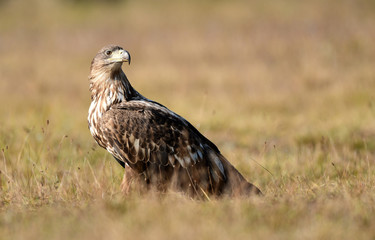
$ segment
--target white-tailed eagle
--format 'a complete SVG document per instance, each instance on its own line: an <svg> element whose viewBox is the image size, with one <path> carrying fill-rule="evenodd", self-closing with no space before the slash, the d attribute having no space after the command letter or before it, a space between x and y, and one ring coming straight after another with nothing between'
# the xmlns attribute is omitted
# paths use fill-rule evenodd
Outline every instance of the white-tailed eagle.
<svg viewBox="0 0 375 240"><path fill-rule="evenodd" d="M259 189L245 179L230 163L226 158L222 156L218 148L186 120L182 117L160 104L144 97L132 87L121 67L123 62L130 62L130 54L121 47L111 45L103 48L99 51L92 61L89 79L92 103L89 109L88 123L91 134L99 145L109 151L125 170L124 182L129 185L130 176L135 179L140 188L147 189L155 189L159 191L165 191L169 189L184 192L190 196L200 198L205 198L211 196L246 196L253 193L260 193Z"/></svg>

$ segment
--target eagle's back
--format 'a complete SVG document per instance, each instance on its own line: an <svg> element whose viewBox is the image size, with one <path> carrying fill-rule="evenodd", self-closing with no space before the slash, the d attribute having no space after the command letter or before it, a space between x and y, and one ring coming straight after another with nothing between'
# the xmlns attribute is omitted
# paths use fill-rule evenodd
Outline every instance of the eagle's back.
<svg viewBox="0 0 375 240"><path fill-rule="evenodd" d="M143 100L129 101L114 105L104 114L99 124L99 131L102 137L98 140L103 143L108 151L117 159L127 164L151 185L162 186L173 186L179 189L191 189L187 191L195 194L210 193L221 191L221 187L226 180L226 173L224 167L220 158L222 157L216 146L202 135L189 123L184 119L163 106L155 102Z"/></svg>

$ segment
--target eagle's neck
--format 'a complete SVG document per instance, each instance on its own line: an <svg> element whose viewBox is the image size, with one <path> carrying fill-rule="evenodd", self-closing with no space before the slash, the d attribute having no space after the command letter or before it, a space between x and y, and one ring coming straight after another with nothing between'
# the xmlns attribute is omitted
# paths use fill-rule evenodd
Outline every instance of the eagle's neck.
<svg viewBox="0 0 375 240"><path fill-rule="evenodd" d="M90 80L90 84L91 98L92 102L90 106L88 118L89 126L92 135L97 135L97 131L96 127L98 122L106 111L110 109L113 105L119 103L137 99L144 99L144 97L135 90L131 85L126 76L121 68L108 71L103 70L101 71L91 71Z"/></svg>
<svg viewBox="0 0 375 240"><path fill-rule="evenodd" d="M101 98L106 100L107 104L110 105L116 102L128 101L140 95L136 90L132 87L123 71L119 68L111 71L104 71L106 70L92 72L89 78L90 80L90 85L91 97L92 101L97 100Z"/></svg>

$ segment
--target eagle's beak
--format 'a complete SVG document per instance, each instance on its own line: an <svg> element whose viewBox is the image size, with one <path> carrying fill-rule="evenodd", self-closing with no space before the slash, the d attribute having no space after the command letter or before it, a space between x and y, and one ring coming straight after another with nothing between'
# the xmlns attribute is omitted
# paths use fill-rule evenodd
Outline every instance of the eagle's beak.
<svg viewBox="0 0 375 240"><path fill-rule="evenodd" d="M111 59L110 57L110 61L115 62L128 62L129 65L131 61L131 58L129 52L126 51L121 49L122 50L119 50L113 53Z"/></svg>

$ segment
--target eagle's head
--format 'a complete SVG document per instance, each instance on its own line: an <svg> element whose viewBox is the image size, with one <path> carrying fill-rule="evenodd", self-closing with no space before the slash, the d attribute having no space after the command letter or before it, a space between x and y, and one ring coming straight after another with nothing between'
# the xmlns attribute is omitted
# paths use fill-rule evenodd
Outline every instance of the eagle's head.
<svg viewBox="0 0 375 240"><path fill-rule="evenodd" d="M130 65L131 59L129 52L123 49L122 47L114 45L109 45L104 47L96 54L96 55L92 61L91 66L91 70L92 72L100 69L101 71L110 72L118 70L121 68L123 62L128 62Z"/></svg>
<svg viewBox="0 0 375 240"><path fill-rule="evenodd" d="M102 99L103 102L97 104L107 107L101 107L105 109L113 103L123 101L124 99L139 98L143 98L131 85L122 69L121 70L122 63L126 62L130 64L131 58L129 52L125 50L121 47L116 45L109 45L102 48L96 55L92 61L89 78L90 83L91 99Z"/></svg>

